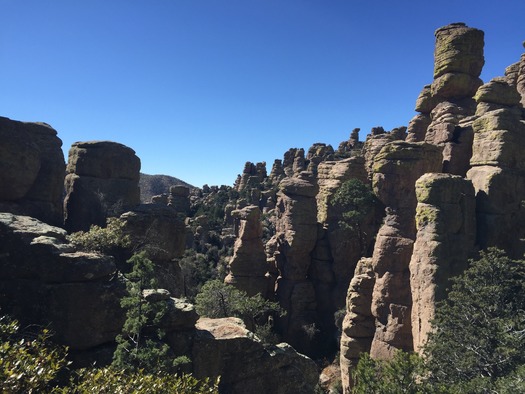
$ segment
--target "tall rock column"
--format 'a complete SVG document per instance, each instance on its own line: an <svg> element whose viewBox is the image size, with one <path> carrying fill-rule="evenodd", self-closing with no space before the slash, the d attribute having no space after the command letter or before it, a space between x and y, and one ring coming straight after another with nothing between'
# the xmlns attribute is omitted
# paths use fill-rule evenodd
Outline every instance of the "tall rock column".
<svg viewBox="0 0 525 394"><path fill-rule="evenodd" d="M351 378L353 369L357 366L361 353L369 352L375 332L375 319L372 313L371 308L372 296L375 283L375 276L372 265L372 258L362 258L357 264L354 275L350 283L348 290L346 304L346 313L342 325L342 329L340 347L340 359L341 377L344 393L350 393L350 389L353 384Z"/></svg>
<svg viewBox="0 0 525 394"><path fill-rule="evenodd" d="M230 284L252 296L258 294L266 298L268 287L268 280L265 276L268 270L262 236L261 212L258 206L251 205L239 210L232 211L232 217L240 221L240 225L234 247L234 253L229 265L230 271L224 282Z"/></svg>
<svg viewBox="0 0 525 394"><path fill-rule="evenodd" d="M471 161L472 168L468 172L467 176L472 182L476 191L477 228L478 228L477 241L481 248L496 246L505 250L514 258L521 258L525 250L524 242L525 232L523 225L525 214L522 202L525 198L525 123L520 114L510 108L503 108L498 110L490 111L474 121L473 126L475 132L473 155Z"/></svg>
<svg viewBox="0 0 525 394"><path fill-rule="evenodd" d="M410 277L409 266L416 233L414 216L416 207L415 182L422 175L429 172L437 172L441 167L442 156L440 148L430 144L401 142L396 141L386 145L375 158L373 168L373 186L376 194L386 207L386 216L377 236L373 256L373 267L375 274L375 283L372 298L372 313L376 320L376 330L371 346L370 353L373 358L390 358L396 349L412 350Z"/></svg>
<svg viewBox="0 0 525 394"><path fill-rule="evenodd" d="M416 111L421 112L410 121L407 140L412 142L423 141L443 147L443 166L442 171L464 176L469 168L469 160L472 153L472 129L464 121L470 116L474 115L476 106L472 98L482 82L479 77L484 63L483 49L484 45L484 31L469 27L462 23L454 23L437 29L435 33L434 68L434 79L432 84L424 87L416 102Z"/></svg>
<svg viewBox="0 0 525 394"><path fill-rule="evenodd" d="M276 288L276 294L281 306L288 312L280 322L284 340L300 351L306 353L310 352L311 335L314 331L317 318L314 286L308 275L312 259L310 255L315 246L317 238L317 222L316 195L319 188L312 181L309 173L303 172L300 177L286 178L280 183L276 211L277 215L276 228L276 235L267 243L267 249L271 251L270 260L274 260L278 273Z"/></svg>
<svg viewBox="0 0 525 394"><path fill-rule="evenodd" d="M342 184L351 179L357 179L364 183L368 183L363 156L357 156L337 161L325 161L318 165L318 179L319 191L316 197L317 201L317 219L320 229L316 246L312 254L312 263L309 274L315 285L319 314L325 328L335 330L334 315L336 311L345 307L346 297L349 283L353 276L357 262L371 247L373 236L377 231L375 211L371 211L368 217L362 220L362 231L358 233L339 224L342 213L341 207L331 201Z"/></svg>
<svg viewBox="0 0 525 394"><path fill-rule="evenodd" d="M68 231L88 230L91 224L105 226L107 217L119 215L140 204L140 190L138 185L140 174L140 160L132 149L116 142L105 141L75 142L69 152L68 164L66 169L67 173L65 181L66 197L64 202L65 218L65 226Z"/></svg>
<svg viewBox="0 0 525 394"><path fill-rule="evenodd" d="M427 173L416 181L416 193L418 204L416 210L416 219L417 235L410 264L410 285L412 293L412 330L414 350L419 351L426 341L431 328L430 323L434 317L436 302L444 299L446 290L450 283L448 279L459 274L466 268L468 258L474 247L476 233L475 222L475 204L474 189L471 182L459 176L440 173Z"/></svg>

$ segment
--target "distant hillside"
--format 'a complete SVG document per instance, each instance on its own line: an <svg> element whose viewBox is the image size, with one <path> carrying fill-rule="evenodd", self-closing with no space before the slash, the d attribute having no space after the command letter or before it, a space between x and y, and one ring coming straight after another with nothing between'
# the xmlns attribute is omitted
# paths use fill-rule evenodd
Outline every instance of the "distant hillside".
<svg viewBox="0 0 525 394"><path fill-rule="evenodd" d="M150 202L152 196L159 195L159 194L168 193L171 186L178 185L182 185L186 186L190 188L195 188L194 186L174 177L165 175L150 175L141 173L139 183L141 195L141 202L144 203Z"/></svg>

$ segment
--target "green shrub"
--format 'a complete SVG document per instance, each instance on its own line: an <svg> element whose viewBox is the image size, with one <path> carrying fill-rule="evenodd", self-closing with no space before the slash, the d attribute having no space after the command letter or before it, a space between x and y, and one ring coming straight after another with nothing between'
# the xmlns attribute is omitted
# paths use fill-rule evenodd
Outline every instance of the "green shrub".
<svg viewBox="0 0 525 394"><path fill-rule="evenodd" d="M71 243L80 248L86 250L99 252L109 254L113 254L115 250L128 248L132 245L129 236L124 234L123 229L125 223L116 218L107 218L107 227L101 227L93 224L87 232L82 231L73 233L68 237Z"/></svg>
<svg viewBox="0 0 525 394"><path fill-rule="evenodd" d="M56 380L58 376L69 364L65 357L67 349L54 345L49 341L50 333L47 329L42 330L36 334L31 334L22 330L16 320L12 320L6 316L0 316L0 393L32 393L49 392L57 384Z"/></svg>
<svg viewBox="0 0 525 394"><path fill-rule="evenodd" d="M196 297L195 307L198 315L215 318L228 317L238 317L242 319L250 330L255 330L259 326L269 323L266 318L270 315L277 314L282 316L284 312L278 303L265 300L260 294L250 297L243 291L241 291L230 285L226 284L219 280L212 280L203 285L200 292Z"/></svg>
<svg viewBox="0 0 525 394"><path fill-rule="evenodd" d="M190 375L184 374L180 376L160 373L150 374L146 373L142 370L138 370L133 373L126 372L113 368L104 368L98 369L93 368L80 371L77 378L78 382L70 392L77 394L90 394L94 393L107 394L126 394L130 393L145 394L218 394L218 380L214 382L209 381L209 379L199 380Z"/></svg>

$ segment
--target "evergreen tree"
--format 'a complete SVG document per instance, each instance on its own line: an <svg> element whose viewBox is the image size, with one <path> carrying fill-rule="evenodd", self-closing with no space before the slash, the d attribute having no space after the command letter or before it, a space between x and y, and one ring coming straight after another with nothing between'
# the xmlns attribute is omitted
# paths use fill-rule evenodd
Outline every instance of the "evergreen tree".
<svg viewBox="0 0 525 394"><path fill-rule="evenodd" d="M118 344L113 357L113 366L122 369L136 371L140 369L150 372L163 371L169 373L174 366L173 359L168 356L170 350L168 345L161 340L165 333L157 327L167 310L167 305L163 302L150 303L145 300L143 296L144 289L157 289L157 283L154 273L154 267L152 261L146 257L145 251L135 254L128 262L133 265L131 272L126 275L126 285L128 294L121 299L121 305L126 311L126 320L123 327L123 333L116 338Z"/></svg>
<svg viewBox="0 0 525 394"><path fill-rule="evenodd" d="M525 364L525 262L509 259L502 251L492 248L482 253L479 260L471 262L470 268L462 275L454 279L452 288L447 297L437 308L434 323L434 332L430 335L426 350L432 381L444 383L449 385L470 382L486 387L500 378L509 376L520 366Z"/></svg>

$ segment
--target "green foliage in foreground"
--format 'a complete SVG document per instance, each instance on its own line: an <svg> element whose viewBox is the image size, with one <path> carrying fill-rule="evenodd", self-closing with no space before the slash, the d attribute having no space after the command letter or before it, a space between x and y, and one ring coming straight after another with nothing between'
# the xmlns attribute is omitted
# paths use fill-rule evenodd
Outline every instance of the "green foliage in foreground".
<svg viewBox="0 0 525 394"><path fill-rule="evenodd" d="M87 369L79 372L79 383L74 386L72 392L76 394L87 394L91 393L110 394L126 394L130 393L151 394L214 394L218 393L218 380L212 383L207 379L201 381L190 375L186 374L180 376L167 374L148 374L141 370L131 373L126 372L112 368L104 368L100 369ZM66 388L62 393L69 393L70 388Z"/></svg>
<svg viewBox="0 0 525 394"><path fill-rule="evenodd" d="M232 317L237 317L242 319L250 330L254 331L262 337L261 339L269 343L275 342L277 338L271 334L271 327L266 318L271 315L284 315L284 312L278 303L269 301L265 299L259 294L250 297L243 291L241 291L230 285L226 284L219 280L212 280L203 285L200 292L196 297L195 307L199 315L213 318Z"/></svg>
<svg viewBox="0 0 525 394"><path fill-rule="evenodd" d="M525 392L525 262L508 258L502 251L493 248L482 252L479 260L473 261L464 274L452 280L453 284L447 299L437 305L434 329L425 347L424 358L400 352L390 361L374 361L367 355L363 355L353 375L355 385L353 393L395 394L400 393L438 393L447 394L520 393Z"/></svg>
<svg viewBox="0 0 525 394"><path fill-rule="evenodd" d="M17 321L13 320L6 316L0 316L0 393L35 393L44 392L52 387L58 375L68 364L65 355L65 349L53 345L49 342L50 332L45 329L36 334L29 334L21 329Z"/></svg>
<svg viewBox="0 0 525 394"><path fill-rule="evenodd" d="M75 371L71 371L66 367L70 364L66 359L66 349L51 343L49 339L50 334L48 330L43 330L36 334L29 335L21 329L17 321L10 319L6 316L0 316L0 392L8 394L15 393L41 393L84 394L93 393L112 394L116 393L157 394L214 394L218 393L218 381L198 380L190 375L184 374L180 376L172 374L153 373L149 374L140 369L133 372L121 370L113 367L100 369L92 368Z"/></svg>

